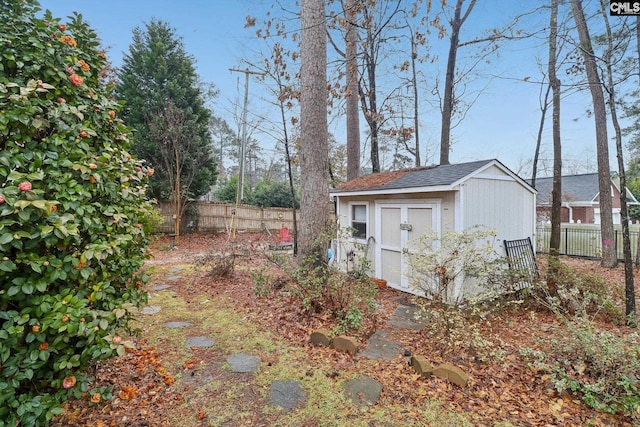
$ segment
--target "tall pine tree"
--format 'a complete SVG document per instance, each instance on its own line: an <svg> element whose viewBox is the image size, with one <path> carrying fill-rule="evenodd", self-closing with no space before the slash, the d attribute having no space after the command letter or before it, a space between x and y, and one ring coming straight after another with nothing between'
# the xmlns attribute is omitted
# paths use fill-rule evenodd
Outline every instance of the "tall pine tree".
<svg viewBox="0 0 640 427"><path fill-rule="evenodd" d="M125 100L124 117L135 131L134 154L149 162L156 172L152 181L153 197L160 199L172 198L178 219L186 200L196 198L207 193L217 178L217 167L209 127L211 112L205 107L205 95L194 67L194 58L186 53L182 39L176 35L175 30L163 21L151 20L143 29L139 27L133 30L133 39L118 75L119 81L117 92L120 98Z"/></svg>

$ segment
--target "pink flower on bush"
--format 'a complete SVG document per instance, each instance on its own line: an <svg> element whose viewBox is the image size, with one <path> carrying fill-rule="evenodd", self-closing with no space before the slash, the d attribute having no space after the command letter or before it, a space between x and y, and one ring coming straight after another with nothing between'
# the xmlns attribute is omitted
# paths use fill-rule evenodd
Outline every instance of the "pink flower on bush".
<svg viewBox="0 0 640 427"><path fill-rule="evenodd" d="M80 76L74 73L69 76L69 78L70 82L74 85L77 86L81 86L83 83L83 78Z"/></svg>
<svg viewBox="0 0 640 427"><path fill-rule="evenodd" d="M28 181L23 181L25 182L21 182L18 186L19 190L24 191L30 191L32 188L32 184Z"/></svg>
<svg viewBox="0 0 640 427"><path fill-rule="evenodd" d="M67 389L71 388L76 384L76 380L75 376L70 376L63 379L63 388Z"/></svg>
<svg viewBox="0 0 640 427"><path fill-rule="evenodd" d="M0 194L0 204L4 203L5 201L5 196L2 194Z"/></svg>

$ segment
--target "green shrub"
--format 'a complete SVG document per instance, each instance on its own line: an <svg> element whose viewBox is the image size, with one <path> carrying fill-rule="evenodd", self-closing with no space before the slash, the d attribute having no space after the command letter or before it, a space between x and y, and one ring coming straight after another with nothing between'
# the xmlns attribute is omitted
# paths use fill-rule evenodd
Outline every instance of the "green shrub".
<svg viewBox="0 0 640 427"><path fill-rule="evenodd" d="M523 349L522 354L529 358L537 369L547 372L555 388L560 392L567 390L578 394L588 406L610 413L618 413L633 417L639 422L640 394L640 384L637 374L640 370L640 340L636 333L625 337L620 337L598 328L585 316L577 316L570 320L564 319L567 332L559 340L549 343L541 343L542 350Z"/></svg>
<svg viewBox="0 0 640 427"><path fill-rule="evenodd" d="M347 274L332 268L314 258L307 259L300 265L296 266L292 265L292 261L279 256L270 260L279 265L285 272L289 272L291 279L286 281L286 288L300 304L303 310L309 313L328 313L337 321L334 333L339 334L346 332L352 329L359 329L365 317L373 311L377 292L377 286L367 275L359 275ZM272 278L266 275L264 269L251 274L255 284L254 295L263 297L268 295L272 289L280 288L282 283L281 278L274 282Z"/></svg>
<svg viewBox="0 0 640 427"><path fill-rule="evenodd" d="M152 224L152 207L145 197L145 180L154 172L129 156L129 129L117 118L120 107L101 83L101 74L107 64L96 35L78 15L65 24L47 12L39 19L39 4L34 0L8 0L0 3L0 254L0 403L0 426L46 425L69 394L79 396L89 387L85 370L93 361L124 353L124 342L118 331L131 319L133 308L146 302L146 293L140 288L147 277L141 272L148 240L147 233Z"/></svg>
<svg viewBox="0 0 640 427"><path fill-rule="evenodd" d="M609 303L607 285L599 278L591 274L585 274L570 268L558 260L552 280L558 290L553 295L544 292L538 293L540 303L555 314L566 330L557 340L540 343L540 350L523 349L523 354L529 358L537 368L548 373L556 389L561 392L567 390L578 394L586 404L596 409L611 413L618 413L633 417L638 421L640 406L640 383L637 376L640 371L640 338L636 333L621 337L598 327L594 320L603 310L607 312L613 310L613 305Z"/></svg>
<svg viewBox="0 0 640 427"><path fill-rule="evenodd" d="M547 293L543 283L542 295L546 300L553 297L553 310L560 310L565 314L570 314L582 310L591 315L601 314L617 323L624 321L624 315L613 301L624 301L624 295L621 288L608 283L600 277L594 274L577 270L569 267L558 258L549 257L549 262L555 268L549 268L548 282L552 282L556 289L556 294L552 296Z"/></svg>
<svg viewBox="0 0 640 427"><path fill-rule="evenodd" d="M413 242L414 248L408 255L408 262L412 270L411 285L415 290L436 301L442 301L452 305L463 306L472 298L477 300L491 297L512 290L505 258L499 256L495 248L496 231L479 226L474 226L459 232L449 232L439 236L436 232L425 233Z"/></svg>

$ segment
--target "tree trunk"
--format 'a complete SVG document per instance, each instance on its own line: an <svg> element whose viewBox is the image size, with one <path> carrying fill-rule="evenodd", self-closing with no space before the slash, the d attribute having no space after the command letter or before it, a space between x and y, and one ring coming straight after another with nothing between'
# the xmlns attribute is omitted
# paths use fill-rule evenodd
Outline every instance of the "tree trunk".
<svg viewBox="0 0 640 427"><path fill-rule="evenodd" d="M417 48L414 36L412 31L411 43L412 51L411 49L412 81L414 100L414 112L413 116L414 122L415 151L415 166L417 167L421 166L419 131L419 99L418 97L419 93L417 83L416 58L417 58Z"/></svg>
<svg viewBox="0 0 640 427"><path fill-rule="evenodd" d="M369 50L365 58L369 82L369 93L366 95L369 101L367 120L370 129L371 147L370 154L373 174L381 171L379 159L379 152L378 129L379 123L378 119L376 89L376 75L375 50L374 39L371 28L367 28L367 47Z"/></svg>
<svg viewBox="0 0 640 427"><path fill-rule="evenodd" d="M607 86L607 91L609 95L608 103L615 135L616 151L620 181L620 197L621 213L620 211L622 230L625 279L625 312L627 324L633 327L637 327L637 318L631 246L629 223L630 220L628 211L626 185L626 174L624 164L624 156L622 144L622 131L617 114L617 109L616 88L614 84L613 72L611 58L614 49L613 42L613 37L609 23L607 10L608 8L603 0L601 0L601 11L606 31L607 50L603 58L606 66Z"/></svg>
<svg viewBox="0 0 640 427"><path fill-rule="evenodd" d="M280 100L279 104L283 129L285 153L285 158L287 166L287 173L289 185L289 188L292 200L292 204L293 236L293 251L294 257L298 252L298 235L295 188L293 178L292 166L289 143L286 118L285 113L284 101ZM284 87L280 79L280 75L276 76L280 91L283 91Z"/></svg>
<svg viewBox="0 0 640 427"><path fill-rule="evenodd" d="M582 6L582 0L570 0L571 7L580 41L580 48L585 64L585 68L592 98L596 135L597 158L599 179L599 198L602 244L602 255L601 266L609 268L615 267L617 263L617 254L614 233L611 196L611 185L608 144L606 108L602 87L587 25Z"/></svg>
<svg viewBox="0 0 640 427"><path fill-rule="evenodd" d="M549 97L552 87L551 83L549 83L546 90L543 103L541 107L541 114L539 127L537 136L536 145L532 166L532 173L531 184L535 189L537 174L537 169L544 127L546 119L546 115L548 110L549 104ZM558 89L560 89L560 85L558 85Z"/></svg>
<svg viewBox="0 0 640 427"><path fill-rule="evenodd" d="M300 149L301 165L301 208L299 250L303 260L311 256L318 261L324 257L326 250L322 241L318 239L329 223L329 200L328 147L327 116L327 88L326 69L327 59L324 0L301 0L301 24L302 24L300 77L301 81L301 145Z"/></svg>
<svg viewBox="0 0 640 427"><path fill-rule="evenodd" d="M551 90L552 88L552 117L553 151L554 155L553 164L553 178L551 212L551 230L549 254L551 258L549 262L549 274L547 278L548 289L551 293L555 293L557 289L557 285L555 281L558 266L557 259L559 255L560 242L561 238L561 215L562 193L561 183L562 181L562 157L560 123L560 109L561 83L557 76L557 34L558 0L551 0L550 30L549 39L549 60L548 71Z"/></svg>
<svg viewBox="0 0 640 427"><path fill-rule="evenodd" d="M455 75L457 52L459 45L459 39L460 29L474 7L476 0L471 0L467 9L463 16L462 11L462 7L465 0L457 0L454 13L454 19L450 22L451 28L451 32L445 79L445 84L442 111L441 138L440 151L440 164L445 165L450 164L449 155L451 147L450 137L452 122L452 117L454 113L455 95L454 96Z"/></svg>
<svg viewBox="0 0 640 427"><path fill-rule="evenodd" d="M358 80L359 76L357 58L358 30L355 23L356 15L354 6L352 0L347 0L344 7L344 11L346 19L346 77L347 81L346 90L346 115L347 137L347 181L357 178L360 173L360 141Z"/></svg>
<svg viewBox="0 0 640 427"><path fill-rule="evenodd" d="M639 79L640 77L640 15L636 15L636 43L638 62L638 71ZM640 79L639 80L640 83Z"/></svg>
<svg viewBox="0 0 640 427"><path fill-rule="evenodd" d="M176 169L175 184L175 188L173 189L174 203L174 232L175 236L174 238L174 242L177 246L179 240L180 232L180 225L182 214L182 200L180 176L181 172L181 168L178 166ZM180 157L177 145L176 143L174 146L174 152L176 163L176 165L180 165Z"/></svg>

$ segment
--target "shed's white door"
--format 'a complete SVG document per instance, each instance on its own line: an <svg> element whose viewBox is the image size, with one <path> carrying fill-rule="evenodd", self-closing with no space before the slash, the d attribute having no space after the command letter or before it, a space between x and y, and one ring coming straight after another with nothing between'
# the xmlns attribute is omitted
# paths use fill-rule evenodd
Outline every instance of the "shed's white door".
<svg viewBox="0 0 640 427"><path fill-rule="evenodd" d="M438 206L421 204L417 205L411 204L378 204L377 208L378 240L376 259L376 275L381 278L387 280L390 286L404 290L409 291L410 287L409 279L410 275L406 254L412 250L418 237L427 232L437 229Z"/></svg>
<svg viewBox="0 0 640 427"><path fill-rule="evenodd" d="M387 281L389 285L396 287L402 286L402 262L403 264L402 249L403 249L400 228L402 217L402 208L399 206L380 206L380 220L378 223L380 228L379 263L378 263L380 271L376 273L377 276Z"/></svg>

